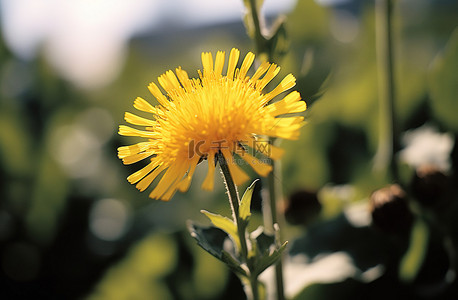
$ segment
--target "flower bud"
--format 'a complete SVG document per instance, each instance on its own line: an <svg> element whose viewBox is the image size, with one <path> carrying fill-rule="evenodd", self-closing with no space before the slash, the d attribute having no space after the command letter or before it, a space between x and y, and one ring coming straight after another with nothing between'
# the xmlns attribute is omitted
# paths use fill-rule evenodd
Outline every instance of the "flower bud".
<svg viewBox="0 0 458 300"><path fill-rule="evenodd" d="M388 233L406 233L411 227L413 219L413 216L408 206L406 194L400 186L396 184L393 184L375 191L371 194L370 201L370 205L372 217L372 222L374 226Z"/></svg>
<svg viewBox="0 0 458 300"><path fill-rule="evenodd" d="M432 165L424 165L417 168L414 176L412 180L411 186L412 194L422 205L431 207L438 204L443 201L446 197L448 193L449 187L449 177L445 174L438 168Z"/></svg>

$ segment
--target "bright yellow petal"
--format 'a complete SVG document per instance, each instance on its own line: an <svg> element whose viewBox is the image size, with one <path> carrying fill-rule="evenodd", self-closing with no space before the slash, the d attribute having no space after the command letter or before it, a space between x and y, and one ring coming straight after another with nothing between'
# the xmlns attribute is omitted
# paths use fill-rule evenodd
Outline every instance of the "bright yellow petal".
<svg viewBox="0 0 458 300"><path fill-rule="evenodd" d="M125 157L140 153L149 150L151 150L152 143L150 142L142 142L133 145L127 146L123 146L118 148L118 157L121 159L125 158Z"/></svg>
<svg viewBox="0 0 458 300"><path fill-rule="evenodd" d="M252 167L255 172L264 177L266 177L272 170L272 166L271 166L256 158L246 152L243 152L240 156Z"/></svg>
<svg viewBox="0 0 458 300"><path fill-rule="evenodd" d="M267 113L271 114L274 117L284 114L293 113L297 113L305 111L307 108L305 101L301 101L300 93L293 91L283 98L282 100L269 105L265 108Z"/></svg>
<svg viewBox="0 0 458 300"><path fill-rule="evenodd" d="M276 96L285 91L292 88L296 83L296 79L292 74L288 74L280 83L276 88L266 95L266 102L270 101L272 99Z"/></svg>
<svg viewBox="0 0 458 300"><path fill-rule="evenodd" d="M267 72L262 79L258 80L255 87L256 87L257 90L263 90L268 83L279 73L280 69L276 64L271 64Z"/></svg>
<svg viewBox="0 0 458 300"><path fill-rule="evenodd" d="M179 185L178 181L177 181L173 183L172 186L169 187L168 191L161 196L160 200L163 201L169 201L171 199L178 189L178 185Z"/></svg>
<svg viewBox="0 0 458 300"><path fill-rule="evenodd" d="M178 78L182 85L186 90L191 91L192 87L191 81L190 80L186 71L182 70L181 67L176 69L176 73Z"/></svg>
<svg viewBox="0 0 458 300"><path fill-rule="evenodd" d="M154 199L162 199L162 196L182 178L186 172L187 168L186 165L176 165L176 164L169 167L157 185L155 189L151 192L150 197Z"/></svg>
<svg viewBox="0 0 458 300"><path fill-rule="evenodd" d="M216 55L215 62L215 69L214 71L217 76L219 76L222 74L223 66L224 68L225 53L222 51L218 51Z"/></svg>
<svg viewBox="0 0 458 300"><path fill-rule="evenodd" d="M157 113L157 109L148 102L140 97L137 97L134 102L134 107L139 110L142 111L156 114Z"/></svg>
<svg viewBox="0 0 458 300"><path fill-rule="evenodd" d="M260 153L275 160L280 159L284 153L284 150L280 148L273 145L272 144L269 140L265 140L253 138L249 138L251 139L248 139L248 146L255 151L255 153L259 152Z"/></svg>
<svg viewBox="0 0 458 300"><path fill-rule="evenodd" d="M214 186L214 178L215 168L214 153L210 153L208 156L207 160L208 162L208 172L206 177L202 185L202 189L207 190L213 190Z"/></svg>
<svg viewBox="0 0 458 300"><path fill-rule="evenodd" d="M162 165L160 166L150 173L139 182L137 183L136 188L140 190L140 191L144 191L165 168L166 170L166 166L164 165Z"/></svg>
<svg viewBox="0 0 458 300"><path fill-rule="evenodd" d="M167 98L163 95L159 88L155 83L151 82L148 87L149 90L162 106L166 106L170 103Z"/></svg>
<svg viewBox="0 0 458 300"><path fill-rule="evenodd" d="M127 122L134 125L145 126L153 126L157 123L153 120L147 119L133 114L128 112L126 112L124 117L126 121Z"/></svg>
<svg viewBox="0 0 458 300"><path fill-rule="evenodd" d="M266 73L270 66L270 63L268 62L263 62L259 68L257 70L250 80L250 83L255 83L260 77L261 76Z"/></svg>
<svg viewBox="0 0 458 300"><path fill-rule="evenodd" d="M136 183L140 180L146 176L154 169L158 166L157 163L158 162L152 162L148 164L148 165L134 173L127 177L127 179L131 184L135 184Z"/></svg>
<svg viewBox="0 0 458 300"><path fill-rule="evenodd" d="M125 136L135 136L149 138L153 138L158 136L158 134L157 132L149 131L144 131L132 128L124 125L120 125L119 128L118 134Z"/></svg>
<svg viewBox="0 0 458 300"><path fill-rule="evenodd" d="M232 154L226 149L222 151L229 168L230 173L234 182L236 185L240 185L247 181L249 178L247 174L239 167L234 162L234 160Z"/></svg>
<svg viewBox="0 0 458 300"><path fill-rule="evenodd" d="M190 169L186 177L179 183L178 188L181 191L179 192L184 192L188 190L198 162L200 158L196 156L196 157L193 158Z"/></svg>
<svg viewBox="0 0 458 300"><path fill-rule="evenodd" d="M239 59L240 51L237 49L233 48L230 53L228 65L227 74L227 78L232 80L233 79L235 70Z"/></svg>
<svg viewBox="0 0 458 300"><path fill-rule="evenodd" d="M252 64L254 62L255 56L253 53L249 52L245 57L245 58L243 61L240 69L239 78L243 80Z"/></svg>
<svg viewBox="0 0 458 300"><path fill-rule="evenodd" d="M164 74L161 75L158 79L159 84L169 93L175 90L175 89L179 89L181 87L178 80L176 76L173 72L169 70Z"/></svg>
<svg viewBox="0 0 458 300"><path fill-rule="evenodd" d="M135 163L149 157L153 154L153 151L148 151L150 152L145 152L131 155L124 158L122 160L125 165L127 165Z"/></svg>
<svg viewBox="0 0 458 300"><path fill-rule="evenodd" d="M207 52L203 52L201 57L202 59L202 63L204 71L204 76L205 76L207 72L212 72L213 70L213 59L211 53Z"/></svg>

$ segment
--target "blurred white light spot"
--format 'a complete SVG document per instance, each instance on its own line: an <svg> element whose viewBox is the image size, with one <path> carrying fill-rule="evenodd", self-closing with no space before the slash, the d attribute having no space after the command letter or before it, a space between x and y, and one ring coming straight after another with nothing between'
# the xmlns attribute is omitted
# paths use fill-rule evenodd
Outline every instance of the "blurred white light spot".
<svg viewBox="0 0 458 300"><path fill-rule="evenodd" d="M363 201L358 203L353 203L344 208L344 212L345 216L351 225L355 227L363 227L368 226L371 222L372 219L370 215L367 201Z"/></svg>
<svg viewBox="0 0 458 300"><path fill-rule="evenodd" d="M89 218L89 227L92 233L101 240L110 241L114 241L121 238L127 230L129 222L129 213L128 209L124 203L115 199L101 199L94 204L91 210Z"/></svg>
<svg viewBox="0 0 458 300"><path fill-rule="evenodd" d="M91 108L81 113L77 120L78 125L92 133L96 138L100 144L106 143L112 136L115 131L115 125L114 121L112 117L107 110L100 108Z"/></svg>
<svg viewBox="0 0 458 300"><path fill-rule="evenodd" d="M2 2L2 22L4 26L5 38L8 45L16 54L29 59L34 57L38 49L44 49L46 57L63 76L79 86L85 88L94 88L108 83L117 75L121 68L126 50L126 42L131 35L158 21L157 1L143 0L132 1L114 0L87 0L71 1L49 0L12 0Z"/></svg>
<svg viewBox="0 0 458 300"><path fill-rule="evenodd" d="M49 144L50 150L54 158L58 161L69 176L75 178L91 177L98 176L102 163L102 147L112 137L114 130L114 122L110 114L105 110L98 108L90 108L79 114L73 124L60 127L52 133L51 140Z"/></svg>
<svg viewBox="0 0 458 300"><path fill-rule="evenodd" d="M284 270L285 286L285 293L287 298L291 298L307 286L314 283L327 283L343 281L347 278L353 277L359 273L358 269L354 266L352 258L346 252L335 252L314 260L313 262L309 262L307 256L303 254L296 255L285 260ZM260 279L267 283L266 286L268 290L268 299L275 299L274 282L269 282L274 279L273 268L269 267L265 272L260 275Z"/></svg>
<svg viewBox="0 0 458 300"><path fill-rule="evenodd" d="M449 171L451 164L450 159L450 155L454 145L453 135L449 133L439 133L436 128L430 125L426 124L416 129L407 131L402 138L405 148L400 153L400 160L410 165L415 168L425 164L429 164L434 165L444 171Z"/></svg>
<svg viewBox="0 0 458 300"><path fill-rule="evenodd" d="M136 33L147 30L162 30L171 23L182 27L199 26L230 21L241 21L244 8L242 1L189 0L137 0L133 1L115 0L80 0L76 1L46 0L7 0L2 2L1 16L2 28L7 45L21 58L32 59L39 50L43 50L48 61L67 79L82 88L94 88L108 84L117 76L122 67L127 49L127 41ZM267 14L279 14L289 11L294 7L296 0L266 0L262 10Z"/></svg>
<svg viewBox="0 0 458 300"><path fill-rule="evenodd" d="M364 282L371 282L377 279L381 276L382 276L385 271L385 267L384 266L380 264L368 269L359 276L358 276L361 281Z"/></svg>
<svg viewBox="0 0 458 300"><path fill-rule="evenodd" d="M64 126L55 131L51 139L50 150L54 157L61 165L69 176L75 178L87 177L96 172L100 163L101 157L101 153L98 140L89 132L77 126Z"/></svg>
<svg viewBox="0 0 458 300"><path fill-rule="evenodd" d="M321 5L326 6L338 5L341 4L351 1L352 0L316 0L314 1Z"/></svg>
<svg viewBox="0 0 458 300"><path fill-rule="evenodd" d="M330 26L331 32L335 38L337 40L343 43L349 43L355 40L358 35L359 31L359 27L360 27L358 19L353 15L347 11L337 10L333 15L330 21Z"/></svg>

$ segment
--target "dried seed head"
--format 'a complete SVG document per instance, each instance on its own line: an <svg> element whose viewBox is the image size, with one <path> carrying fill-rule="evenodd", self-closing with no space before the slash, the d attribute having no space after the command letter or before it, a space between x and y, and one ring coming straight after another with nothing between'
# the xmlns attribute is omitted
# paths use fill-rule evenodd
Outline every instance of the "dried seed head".
<svg viewBox="0 0 458 300"><path fill-rule="evenodd" d="M372 216L372 221L374 226L388 233L403 233L408 232L412 224L413 216L408 206L406 193L404 191L399 185L395 184L380 189L373 192L370 198L370 205Z"/></svg>
<svg viewBox="0 0 458 300"><path fill-rule="evenodd" d="M438 168L432 165L424 165L417 168L414 176L412 180L411 186L412 194L422 205L430 207L441 203L445 200L449 190L450 186L450 181L449 177L445 174Z"/></svg>

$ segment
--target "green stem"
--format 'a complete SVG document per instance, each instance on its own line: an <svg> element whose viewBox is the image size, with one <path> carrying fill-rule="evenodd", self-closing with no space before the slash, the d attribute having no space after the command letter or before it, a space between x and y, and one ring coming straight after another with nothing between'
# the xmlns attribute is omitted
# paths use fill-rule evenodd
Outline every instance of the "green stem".
<svg viewBox="0 0 458 300"><path fill-rule="evenodd" d="M376 0L376 37L377 59L379 74L378 78L379 84L380 127L379 134L379 144L376 156L375 165L376 169L385 173L389 173L394 181L398 181L398 170L394 155L395 152L398 147L398 138L395 114L395 102L393 60L392 14L392 0Z"/></svg>
<svg viewBox="0 0 458 300"><path fill-rule="evenodd" d="M252 295L252 300L259 300L259 286L258 282L257 275L253 274L252 269L251 263L248 257L248 251L246 235L245 229L246 227L242 224L243 220L239 217L239 213L240 199L237 190L237 188L230 173L230 171L226 160L222 153L217 153L217 158L219 162L228 193L231 205L233 216L236 223L241 246L241 249L240 249L243 262L246 263L250 271L249 278Z"/></svg>
<svg viewBox="0 0 458 300"><path fill-rule="evenodd" d="M268 56L268 61L272 63L272 51L269 51L269 49L265 49L267 46L267 42L266 38L262 34L262 30L259 15L258 8L256 4L257 0L250 0L251 12L255 30L255 34L254 38L256 47L257 54L266 53ZM270 207L271 226L273 231L273 224L279 224L278 220L277 203L277 195L279 188L277 191L277 182L275 179L276 170L274 161L270 159L270 163L272 167L272 172L268 176L268 184ZM276 286L277 300L285 300L284 289L283 270L282 257L281 257L275 266L275 278ZM265 226L267 226L267 222L265 222Z"/></svg>
<svg viewBox="0 0 458 300"><path fill-rule="evenodd" d="M258 10L258 8L256 4L257 0L250 0L251 12L252 17L255 29L255 33L254 40L255 38L256 51L258 54L261 53L266 52L265 46L266 42L265 38L262 34L262 32Z"/></svg>
<svg viewBox="0 0 458 300"><path fill-rule="evenodd" d="M279 216L277 209L277 197L279 190L278 184L280 181L276 180L276 171L278 171L274 160L270 159L270 165L272 166L272 170L268 177L268 185L270 205L271 218L272 226L272 230L274 230L273 225L276 224L280 225ZM285 298L284 292L283 271L283 267L282 260L283 256L281 256L279 260L275 266L275 278L276 284L277 300L284 300ZM281 236L279 233L277 243L281 243Z"/></svg>

